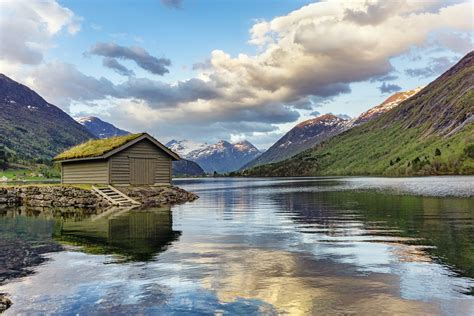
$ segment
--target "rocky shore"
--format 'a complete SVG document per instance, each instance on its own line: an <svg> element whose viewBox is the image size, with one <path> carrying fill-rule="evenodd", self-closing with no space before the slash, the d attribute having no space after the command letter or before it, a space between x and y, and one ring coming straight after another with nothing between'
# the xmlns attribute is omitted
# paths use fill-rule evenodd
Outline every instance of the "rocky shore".
<svg viewBox="0 0 474 316"><path fill-rule="evenodd" d="M59 212L64 216L75 216L79 214L100 212L111 206L109 201L96 194L90 189L71 186L52 185L46 186L35 186L0 187L0 215L13 207L24 212L33 212L52 216ZM33 268L47 260L44 254L63 250L62 246L48 238L28 240L23 237L4 235L0 228L0 285L12 279L25 276L33 273ZM198 196L181 188L172 186L149 186L145 187L116 187L133 199L141 203L143 207L178 204L196 200ZM0 314L10 307L12 303L6 294L0 292ZM50 233L44 235L50 236Z"/></svg>
<svg viewBox="0 0 474 316"><path fill-rule="evenodd" d="M0 187L0 207L5 206L51 207L67 207L93 209L107 207L111 205L109 201L96 194L90 189L68 186L57 185L55 186L29 186L7 187ZM179 204L195 200L199 197L195 194L174 186L147 186L143 187L117 187L122 192L139 202L144 206L154 206L168 204Z"/></svg>
<svg viewBox="0 0 474 316"><path fill-rule="evenodd" d="M65 207L92 208L105 207L109 206L109 202L101 197L94 194L91 190L83 189L71 186L51 185L53 186L28 186L8 187L0 188L0 204L11 206L47 207Z"/></svg>
<svg viewBox="0 0 474 316"><path fill-rule="evenodd" d="M155 206L164 205L181 204L186 202L190 202L199 199L197 195L175 186L167 186L155 187L152 186L148 187L116 187L121 191L133 199L139 202L144 206Z"/></svg>
<svg viewBox="0 0 474 316"><path fill-rule="evenodd" d="M48 260L43 254L60 251L64 248L51 240L37 241L24 240L19 238L1 236L0 240L0 285L12 279L29 275L33 273L33 268ZM1 313L10 307L12 303L5 293L0 293L0 313Z"/></svg>

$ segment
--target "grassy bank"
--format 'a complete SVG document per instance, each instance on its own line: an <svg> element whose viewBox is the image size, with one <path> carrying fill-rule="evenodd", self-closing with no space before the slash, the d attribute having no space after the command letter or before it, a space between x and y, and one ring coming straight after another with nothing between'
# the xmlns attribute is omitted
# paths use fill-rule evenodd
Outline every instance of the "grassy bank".
<svg viewBox="0 0 474 316"><path fill-rule="evenodd" d="M0 180L5 177L9 181L35 181L56 180L60 180L60 171L57 167L44 165L24 166L19 165L17 166L13 166L5 170L0 170Z"/></svg>
<svg viewBox="0 0 474 316"><path fill-rule="evenodd" d="M71 184L51 183L10 183L6 182L4 183L0 183L0 188L5 187L70 187L77 188L85 190L91 190L92 188L92 184Z"/></svg>

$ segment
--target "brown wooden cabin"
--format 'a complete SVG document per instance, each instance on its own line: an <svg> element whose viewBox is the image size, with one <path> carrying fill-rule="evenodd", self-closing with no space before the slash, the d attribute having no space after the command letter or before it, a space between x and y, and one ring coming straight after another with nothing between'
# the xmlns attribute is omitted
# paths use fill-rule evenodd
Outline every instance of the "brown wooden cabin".
<svg viewBox="0 0 474 316"><path fill-rule="evenodd" d="M65 184L101 184L124 185L170 185L172 177L172 161L181 159L180 157L147 133L140 133L103 139L91 140L69 149L52 159L61 164L61 181Z"/></svg>

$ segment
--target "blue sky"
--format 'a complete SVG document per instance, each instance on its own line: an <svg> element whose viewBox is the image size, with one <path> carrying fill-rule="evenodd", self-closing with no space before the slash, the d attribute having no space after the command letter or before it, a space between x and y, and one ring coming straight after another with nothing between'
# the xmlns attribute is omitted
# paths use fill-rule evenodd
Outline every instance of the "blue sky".
<svg viewBox="0 0 474 316"><path fill-rule="evenodd" d="M380 103L394 92L426 85L472 49L472 3L460 1L352 1L348 2L328 1L317 3L310 1L220 1L178 0L92 1L19 1L5 0L0 5L1 38L4 45L0 49L0 71L30 86L49 101L75 116L96 115L122 128L136 132L146 130L164 142L173 138L207 142L248 139L261 148L267 148L298 122L314 117L314 112L356 115Z"/></svg>
<svg viewBox="0 0 474 316"><path fill-rule="evenodd" d="M87 59L82 54L95 42L112 41L126 46L135 45L141 46L154 55L169 57L172 61L169 74L159 79L170 82L185 79L196 75L192 68L193 64L207 60L214 49L221 49L233 55L241 53L255 54L256 50L254 46L248 44L250 27L259 19L270 19L297 9L312 1L251 1L247 0L213 1L183 1L180 8L174 8L164 5L159 1L140 0L116 1L109 0L97 1L88 0L84 1L72 0L59 2L83 18L81 32L74 36L62 36L58 41L58 47L50 52L52 58L66 59L88 70L91 75L102 76L105 70L100 67L100 58ZM143 70L141 75L148 75Z"/></svg>

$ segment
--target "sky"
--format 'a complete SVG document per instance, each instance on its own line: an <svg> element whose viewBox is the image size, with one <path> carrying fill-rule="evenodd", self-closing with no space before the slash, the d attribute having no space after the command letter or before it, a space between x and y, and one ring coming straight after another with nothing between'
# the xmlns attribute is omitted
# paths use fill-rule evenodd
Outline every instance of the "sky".
<svg viewBox="0 0 474 316"><path fill-rule="evenodd" d="M175 138L211 143L222 139L233 141L248 140L261 149L268 148L296 124L321 114L330 113L354 117L379 104L393 93L427 85L473 48L474 4L470 1L353 0L349 1L251 0L81 0L58 1L54 0L0 0L0 72L32 88L48 101L75 117L93 115L131 132L148 132L164 143Z"/></svg>

